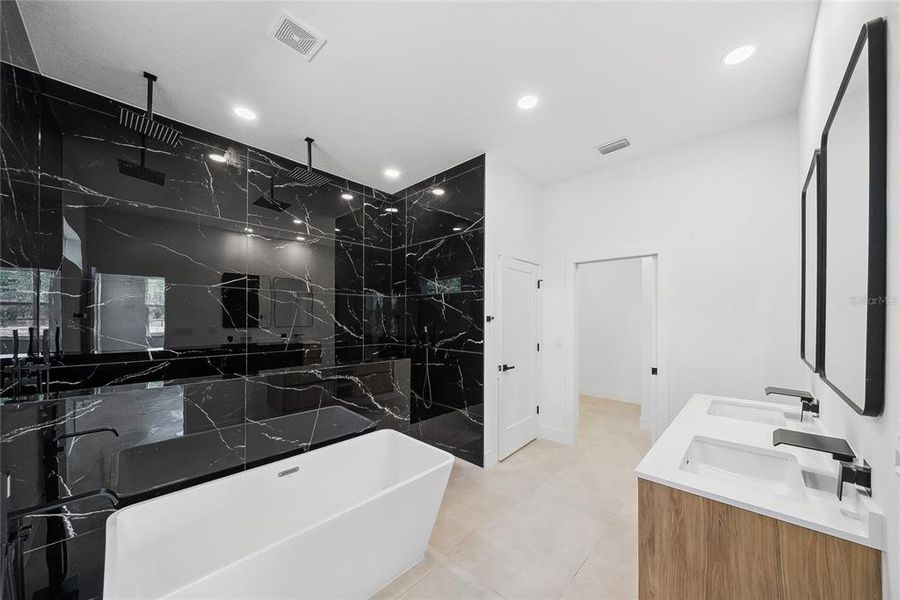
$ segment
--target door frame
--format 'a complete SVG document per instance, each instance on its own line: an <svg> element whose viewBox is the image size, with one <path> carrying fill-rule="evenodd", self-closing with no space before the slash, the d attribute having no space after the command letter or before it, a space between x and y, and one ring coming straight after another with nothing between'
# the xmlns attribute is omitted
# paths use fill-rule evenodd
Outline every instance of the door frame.
<svg viewBox="0 0 900 600"><path fill-rule="evenodd" d="M656 271L656 366L658 371L652 396L646 415L642 415L643 425L647 426L655 442L670 420L669 409L668 303L668 294L666 254L658 248L637 248L626 251L565 258L564 287L565 326L563 343L564 361L568 364L563 380L565 439L565 443L574 444L577 439L579 424L580 387L579 383L580 359L578 328L577 281L577 265L634 258L655 257Z"/></svg>

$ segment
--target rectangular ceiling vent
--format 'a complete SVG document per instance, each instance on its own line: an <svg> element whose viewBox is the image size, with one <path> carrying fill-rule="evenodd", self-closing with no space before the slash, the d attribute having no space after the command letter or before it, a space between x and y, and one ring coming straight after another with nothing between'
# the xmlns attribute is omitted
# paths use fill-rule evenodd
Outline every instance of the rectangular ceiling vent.
<svg viewBox="0 0 900 600"><path fill-rule="evenodd" d="M286 14L282 13L273 32L274 38L310 61L326 43L326 38L312 27L302 23Z"/></svg>
<svg viewBox="0 0 900 600"><path fill-rule="evenodd" d="M596 148L603 156L619 150L626 148L630 146L630 142L626 137L597 146Z"/></svg>

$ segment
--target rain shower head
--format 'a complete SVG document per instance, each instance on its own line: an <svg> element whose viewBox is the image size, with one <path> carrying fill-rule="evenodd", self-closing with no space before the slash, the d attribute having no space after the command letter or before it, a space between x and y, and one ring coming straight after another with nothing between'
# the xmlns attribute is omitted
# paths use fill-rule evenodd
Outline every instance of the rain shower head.
<svg viewBox="0 0 900 600"><path fill-rule="evenodd" d="M253 204L273 211L281 213L288 209L291 205L287 203L279 201L275 199L275 193L274 176L270 176L270 190L268 195L264 194L257 199Z"/></svg>
<svg viewBox="0 0 900 600"><path fill-rule="evenodd" d="M304 139L307 143L308 157L307 167L298 166L288 173L288 177L305 187L318 187L326 184L330 182L332 178L312 170L312 150L313 138L308 137Z"/></svg>
<svg viewBox="0 0 900 600"><path fill-rule="evenodd" d="M121 174L161 186L165 185L166 176L164 172L152 169L146 166L147 138L152 138L173 146L180 142L181 132L176 129L153 120L152 106L153 94L153 84L158 78L154 75L144 71L143 75L147 80L147 110L145 115L124 107L120 108L119 124L141 134L140 163L135 163L122 159L118 159L118 167Z"/></svg>
<svg viewBox="0 0 900 600"><path fill-rule="evenodd" d="M150 137L173 146L179 142L181 135L179 130L154 120L152 111L153 97L153 83L157 80L157 76L144 71L143 75L147 80L147 109L145 115L124 107L120 108L119 124L133 130L145 136Z"/></svg>

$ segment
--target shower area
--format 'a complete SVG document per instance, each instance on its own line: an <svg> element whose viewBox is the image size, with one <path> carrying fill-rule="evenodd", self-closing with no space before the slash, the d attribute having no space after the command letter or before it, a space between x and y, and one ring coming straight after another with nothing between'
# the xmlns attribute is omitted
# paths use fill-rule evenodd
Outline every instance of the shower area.
<svg viewBox="0 0 900 600"><path fill-rule="evenodd" d="M483 454L484 156L477 157L392 194L310 166L314 144L297 132L298 154L308 153L306 165L154 113L152 96L167 86L166 77L134 72L135 86L147 85L147 105L135 107L40 75L33 66L4 55L0 73L2 136L2 209L0 213L0 368L3 540L7 542L6 597L63 597L75 591L90 598L102 587L104 521L119 507L379 429L399 430L480 466Z"/></svg>

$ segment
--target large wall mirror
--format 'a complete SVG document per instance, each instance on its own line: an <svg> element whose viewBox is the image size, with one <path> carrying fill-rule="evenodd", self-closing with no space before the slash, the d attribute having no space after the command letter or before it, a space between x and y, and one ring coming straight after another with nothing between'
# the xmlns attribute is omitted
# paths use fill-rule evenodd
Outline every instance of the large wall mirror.
<svg viewBox="0 0 900 600"><path fill-rule="evenodd" d="M821 374L826 383L859 414L875 416L882 412L884 400L886 272L886 63L884 19L876 19L863 26L822 134L820 165L825 184L820 191L819 205L824 212L823 251L824 270L818 284L824 303L824 342Z"/></svg>
<svg viewBox="0 0 900 600"><path fill-rule="evenodd" d="M820 238L818 234L820 227L819 192L821 185L820 153L817 149L813 155L801 194L801 296L800 319L800 355L805 364L817 374L821 369L820 358L822 354L819 344L825 340L819 333L823 323L819 306L820 296L817 291L817 283L819 279L818 269L823 265L819 259L820 250L819 246Z"/></svg>

